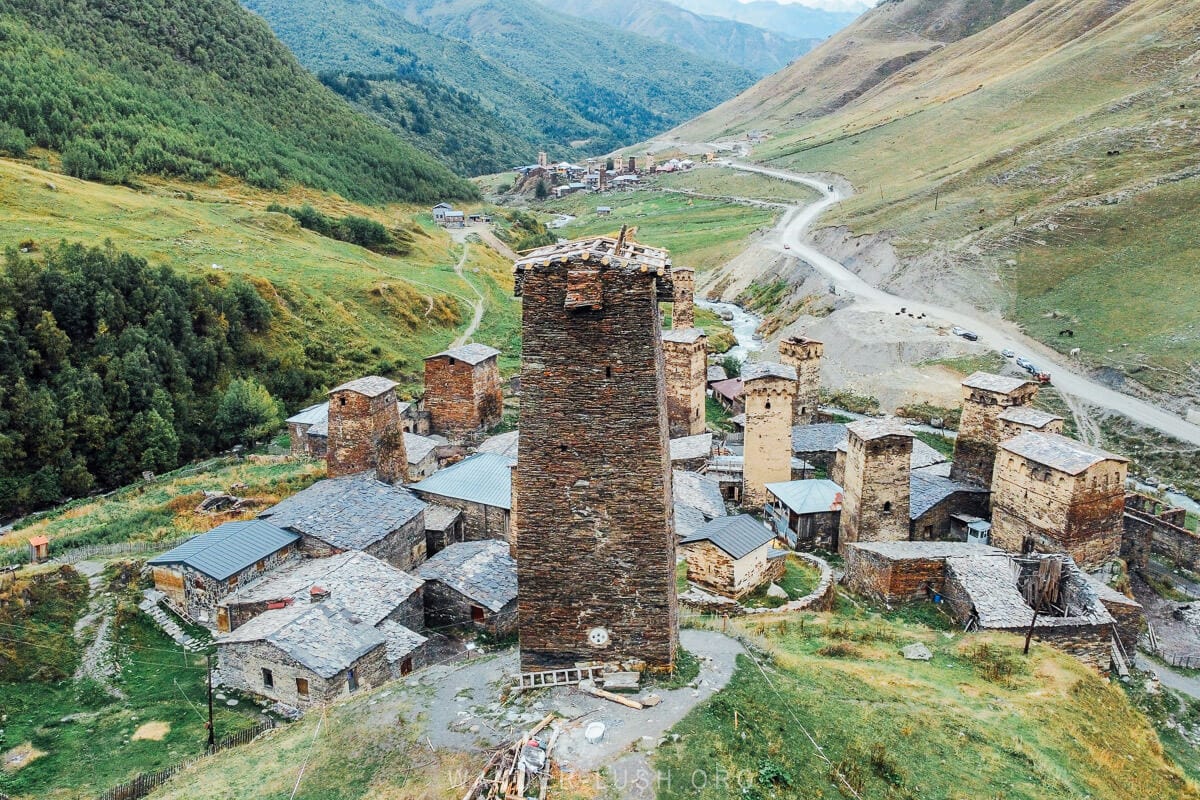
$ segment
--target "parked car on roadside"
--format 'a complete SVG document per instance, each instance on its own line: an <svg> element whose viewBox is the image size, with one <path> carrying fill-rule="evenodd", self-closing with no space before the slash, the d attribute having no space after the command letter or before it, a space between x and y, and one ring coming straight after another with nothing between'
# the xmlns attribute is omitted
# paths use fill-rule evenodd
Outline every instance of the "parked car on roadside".
<svg viewBox="0 0 1200 800"><path fill-rule="evenodd" d="M1006 358L1012 358L1016 355L1014 351L1006 348L1001 351L1001 355Z"/></svg>

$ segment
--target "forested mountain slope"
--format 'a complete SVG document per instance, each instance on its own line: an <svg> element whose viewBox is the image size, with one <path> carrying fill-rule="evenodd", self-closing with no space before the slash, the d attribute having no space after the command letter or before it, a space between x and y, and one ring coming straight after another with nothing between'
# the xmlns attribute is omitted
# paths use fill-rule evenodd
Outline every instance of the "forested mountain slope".
<svg viewBox="0 0 1200 800"><path fill-rule="evenodd" d="M202 180L219 171L271 189L292 181L367 201L414 200L473 196L473 188L432 159L357 112L310 76L262 22L230 0L0 0L0 149L13 154L33 145L62 153L63 169L74 176L119 183L140 172Z"/></svg>

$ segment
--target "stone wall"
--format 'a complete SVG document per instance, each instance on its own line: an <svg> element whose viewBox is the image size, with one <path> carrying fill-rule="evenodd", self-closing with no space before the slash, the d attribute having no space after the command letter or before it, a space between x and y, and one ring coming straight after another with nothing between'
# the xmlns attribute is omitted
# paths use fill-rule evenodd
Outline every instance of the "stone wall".
<svg viewBox="0 0 1200 800"><path fill-rule="evenodd" d="M407 457L405 452L402 429L394 388L372 398L352 390L335 391L330 394L328 447L327 452L327 476L332 478L361 473L373 469L378 469L380 479L390 482L407 479Z"/></svg>
<svg viewBox="0 0 1200 800"><path fill-rule="evenodd" d="M849 546L846 551L846 566L845 579L847 587L854 593L888 604L895 604L927 599L930 591L942 593L945 581L945 558L925 558L893 559L871 551Z"/></svg>
<svg viewBox="0 0 1200 800"><path fill-rule="evenodd" d="M791 481L791 445L792 411L796 381L771 376L746 381L743 397L746 417L744 444L744 464L742 505L749 507L761 507L769 501L766 483Z"/></svg>
<svg viewBox="0 0 1200 800"><path fill-rule="evenodd" d="M365 552L401 570L408 571L423 563L427 559L424 517L424 510L403 526L365 548Z"/></svg>
<svg viewBox="0 0 1200 800"><path fill-rule="evenodd" d="M470 627L488 631L498 637L510 634L517 626L518 616L517 600L512 601L497 612L493 612L439 581L427 581L424 590L424 609L425 625L434 631L450 627Z"/></svg>
<svg viewBox="0 0 1200 800"><path fill-rule="evenodd" d="M651 669L667 669L673 664L678 638L675 586L675 553L658 288L671 292L670 278L620 260L610 266L575 255L528 265L518 274L517 291L523 295L521 454L514 476L514 492L520 499L519 526L515 532L520 591L521 665L526 672L594 660L644 660Z"/></svg>
<svg viewBox="0 0 1200 800"><path fill-rule="evenodd" d="M663 344L669 438L679 438L703 433L706 428L706 404L707 338L701 333L692 341L664 340Z"/></svg>
<svg viewBox="0 0 1200 800"><path fill-rule="evenodd" d="M1124 535L1121 553L1131 567L1146 568L1150 553L1164 557L1175 566L1200 572L1200 537L1183 526L1186 516L1186 510L1171 508L1153 498L1133 493L1126 496L1124 523Z"/></svg>
<svg viewBox="0 0 1200 800"><path fill-rule="evenodd" d="M695 324L694 303L694 272L691 268L677 267L672 270L673 293L672 322L672 328L678 330L693 328Z"/></svg>
<svg viewBox="0 0 1200 800"><path fill-rule="evenodd" d="M424 407L428 411L432 430L452 438L457 438L494 427L500 423L503 411L503 396L497 357L487 358L475 365L444 355L430 358L425 361L425 384Z"/></svg>
<svg viewBox="0 0 1200 800"><path fill-rule="evenodd" d="M1021 552L1027 537L1038 552L1068 553L1082 569L1095 569L1119 555L1124 525L1126 463L1108 460L1101 461L1078 475L1071 475L1051 469L1002 449L997 454L993 496L992 543L1011 552Z"/></svg>
<svg viewBox="0 0 1200 800"><path fill-rule="evenodd" d="M329 702L350 693L348 685L348 670L344 670L331 678L325 679L300 664L273 645L264 641L219 644L217 650L218 659L217 672L222 686L257 695L297 708L304 708ZM359 658L351 667L354 671L359 692L377 687L391 678L390 668L386 658L386 647L381 644ZM302 696L298 690L297 677L308 682L308 696ZM271 671L273 687L264 684L263 668Z"/></svg>
<svg viewBox="0 0 1200 800"><path fill-rule="evenodd" d="M867 439L859 438L851 424L843 478L844 497L840 523L839 550L844 556L847 545L857 542L906 541L910 534L909 512L912 435L908 432Z"/></svg>
<svg viewBox="0 0 1200 800"><path fill-rule="evenodd" d="M1064 420L1060 418L1048 421L1045 425L1038 427L1008 420L999 420L999 437L998 441L1002 442L1028 432L1050 433L1062 435L1064 428Z"/></svg>
<svg viewBox="0 0 1200 800"><path fill-rule="evenodd" d="M239 586L257 578L296 556L296 548L289 545L225 580L218 580L185 565L162 566L154 569L155 586L197 623L212 627L217 626L217 604Z"/></svg>
<svg viewBox="0 0 1200 800"><path fill-rule="evenodd" d="M1038 390L1037 384L1027 383L1010 392L995 391L963 385L963 411L955 446L951 475L953 480L983 487L991 487L996 458L997 446L1002 439L999 415L1009 407L1028 405L1033 402Z"/></svg>
<svg viewBox="0 0 1200 800"><path fill-rule="evenodd" d="M444 549L447 545L463 541L473 541L496 540L512 543L512 516L509 510L464 500L425 493L420 493L426 501L461 510L460 527L461 535L452 541L443 541L435 542L434 552Z"/></svg>
<svg viewBox="0 0 1200 800"><path fill-rule="evenodd" d="M951 515L959 514L985 518L989 517L989 494L981 492L965 492L955 492L931 508L919 517L910 522L910 538L915 541L949 540L951 529Z"/></svg>
<svg viewBox="0 0 1200 800"><path fill-rule="evenodd" d="M797 390L793 406L793 425L809 425L820 421L819 404L821 360L823 356L823 343L803 337L792 337L779 342L780 359L782 363L793 366L797 374Z"/></svg>

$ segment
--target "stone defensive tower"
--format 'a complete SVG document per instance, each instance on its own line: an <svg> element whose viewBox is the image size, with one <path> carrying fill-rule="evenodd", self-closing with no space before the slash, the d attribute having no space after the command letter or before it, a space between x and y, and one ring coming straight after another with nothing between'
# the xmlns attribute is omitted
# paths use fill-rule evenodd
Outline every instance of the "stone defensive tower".
<svg viewBox="0 0 1200 800"><path fill-rule="evenodd" d="M521 507L514 532L518 570L521 667L524 672L569 666L579 661L642 660L651 671L672 667L678 642L672 497L659 303L672 295L670 254L628 241L621 238L594 238L538 249L516 262L515 293L523 298L521 449L512 487Z"/></svg>
<svg viewBox="0 0 1200 800"><path fill-rule="evenodd" d="M703 433L706 428L706 398L707 338L702 330L694 328L668 330L662 335L665 372L667 412L670 438L679 438Z"/></svg>
<svg viewBox="0 0 1200 800"><path fill-rule="evenodd" d="M991 488L997 446L1002 439L1000 415L1009 408L1030 406L1039 389L1035 383L1019 378L976 372L963 381L963 410L958 437L955 442L954 457L951 474L953 480L987 488Z"/></svg>
<svg viewBox="0 0 1200 800"><path fill-rule="evenodd" d="M847 426L849 435L844 474L844 494L839 533L839 551L844 553L847 545L858 542L907 541L910 537L910 486L913 434L895 419L857 421Z"/></svg>
<svg viewBox="0 0 1200 800"><path fill-rule="evenodd" d="M500 423L503 411L503 393L498 365L499 350L485 345L474 343L450 349L425 358L425 408L430 413L431 430L456 438L494 427Z"/></svg>
<svg viewBox="0 0 1200 800"><path fill-rule="evenodd" d="M346 383L329 392L327 463L327 476L333 478L360 473L372 469L376 470L380 480L390 483L407 480L407 456L395 390L396 382L382 377L369 376Z"/></svg>
<svg viewBox="0 0 1200 800"><path fill-rule="evenodd" d="M745 364L742 374L746 422L745 427L743 489L742 502L745 507L760 506L767 502L766 483L791 481L791 436L793 408L796 385L796 370L790 366L766 362Z"/></svg>
<svg viewBox="0 0 1200 800"><path fill-rule="evenodd" d="M819 421L820 385L820 372L824 346L822 342L802 337L791 337L779 343L780 361L795 368L797 375L797 386L792 425L809 425Z"/></svg>
<svg viewBox="0 0 1200 800"><path fill-rule="evenodd" d="M689 267L675 267L672 272L674 289L672 315L672 329L676 330L689 329L695 327L694 296L695 274L693 269Z"/></svg>

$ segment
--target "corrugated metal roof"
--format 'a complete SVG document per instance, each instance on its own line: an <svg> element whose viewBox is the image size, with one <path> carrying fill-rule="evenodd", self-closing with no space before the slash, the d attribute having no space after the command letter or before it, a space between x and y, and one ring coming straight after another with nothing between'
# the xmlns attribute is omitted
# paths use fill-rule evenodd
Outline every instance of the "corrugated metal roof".
<svg viewBox="0 0 1200 800"><path fill-rule="evenodd" d="M307 407L285 421L290 424L303 424L312 425L321 422L327 421L328 417L329 401Z"/></svg>
<svg viewBox="0 0 1200 800"><path fill-rule="evenodd" d="M352 391L371 398L381 395L397 386L397 382L380 376L367 376L343 384L331 390L330 394L346 391Z"/></svg>
<svg viewBox="0 0 1200 800"><path fill-rule="evenodd" d="M775 535L760 522L749 515L743 514L736 516L719 517L713 520L682 541L684 545L695 542L708 541L735 559L740 559L775 539Z"/></svg>
<svg viewBox="0 0 1200 800"><path fill-rule="evenodd" d="M342 549L362 550L398 529L422 513L426 504L406 490L377 480L373 471L319 482L261 513L260 517L277 526L309 535Z"/></svg>
<svg viewBox="0 0 1200 800"><path fill-rule="evenodd" d="M803 515L840 511L843 500L843 489L833 481L821 479L810 479L766 484L765 488L795 513Z"/></svg>
<svg viewBox="0 0 1200 800"><path fill-rule="evenodd" d="M437 358L446 357L467 363L471 365L475 365L501 354L498 349L479 343L469 343L440 352L425 358L426 361Z"/></svg>
<svg viewBox="0 0 1200 800"><path fill-rule="evenodd" d="M981 494L989 493L987 489L953 481L948 478L928 473L912 472L910 476L910 519L917 519L946 499L958 492Z"/></svg>
<svg viewBox="0 0 1200 800"><path fill-rule="evenodd" d="M517 597L516 563L510 553L508 543L494 540L484 540L451 544L436 554L419 567L418 574L426 580L436 580L474 601L484 605L493 612L497 612Z"/></svg>
<svg viewBox="0 0 1200 800"><path fill-rule="evenodd" d="M409 488L423 495L447 497L511 510L512 498L512 468L516 463L516 459L491 453L478 453L454 465L441 470Z"/></svg>
<svg viewBox="0 0 1200 800"><path fill-rule="evenodd" d="M1037 432L1029 432L1001 443L1000 448L1034 462L1071 475L1079 474L1101 461L1110 460L1125 463L1129 459L1057 434Z"/></svg>
<svg viewBox="0 0 1200 800"><path fill-rule="evenodd" d="M741 378L745 382L768 378L777 378L793 381L797 380L797 373L793 366L770 362L752 362L744 365L742 369Z"/></svg>
<svg viewBox="0 0 1200 800"><path fill-rule="evenodd" d="M208 532L195 537L167 552L149 560L149 564L184 564L217 580L224 580L297 541L300 537L293 533L259 520L228 522Z"/></svg>

